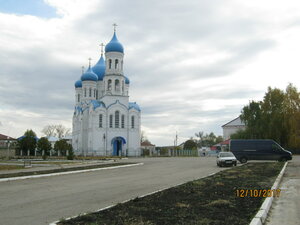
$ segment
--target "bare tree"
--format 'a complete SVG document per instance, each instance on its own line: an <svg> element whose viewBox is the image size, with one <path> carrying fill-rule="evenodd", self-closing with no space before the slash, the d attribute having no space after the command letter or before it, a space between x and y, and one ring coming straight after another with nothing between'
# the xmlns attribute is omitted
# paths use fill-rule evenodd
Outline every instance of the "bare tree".
<svg viewBox="0 0 300 225"><path fill-rule="evenodd" d="M56 133L58 138L61 139L63 136L64 138L65 133L69 131L66 127L61 124L57 125L56 124L55 129Z"/></svg>
<svg viewBox="0 0 300 225"><path fill-rule="evenodd" d="M48 137L52 136L56 136L56 125L48 125L44 127L42 131L42 133L46 135Z"/></svg>
<svg viewBox="0 0 300 225"><path fill-rule="evenodd" d="M202 131L197 132L199 133L195 133L195 136L200 139L197 140L198 147L202 147L203 143L204 132Z"/></svg>
<svg viewBox="0 0 300 225"><path fill-rule="evenodd" d="M140 139L141 143L145 141L149 141L148 140L145 134L145 131L141 131L141 141Z"/></svg>
<svg viewBox="0 0 300 225"><path fill-rule="evenodd" d="M43 128L42 133L44 133L47 137L54 136L59 138L60 139L70 134L71 129L70 128L66 128L64 125L60 124L56 125L48 125Z"/></svg>

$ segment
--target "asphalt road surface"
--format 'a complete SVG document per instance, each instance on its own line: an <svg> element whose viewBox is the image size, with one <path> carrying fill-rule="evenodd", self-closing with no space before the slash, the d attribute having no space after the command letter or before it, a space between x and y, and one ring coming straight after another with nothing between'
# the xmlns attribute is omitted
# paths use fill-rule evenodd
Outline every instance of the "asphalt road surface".
<svg viewBox="0 0 300 225"><path fill-rule="evenodd" d="M215 157L204 157L184 158L140 158L125 160L121 161L125 161L143 162L145 165L132 167L75 174L5 182L0 182L0 225L35 225L48 224L54 221L84 213L93 211L114 204L164 188L206 176L212 173L222 170L216 166Z"/></svg>

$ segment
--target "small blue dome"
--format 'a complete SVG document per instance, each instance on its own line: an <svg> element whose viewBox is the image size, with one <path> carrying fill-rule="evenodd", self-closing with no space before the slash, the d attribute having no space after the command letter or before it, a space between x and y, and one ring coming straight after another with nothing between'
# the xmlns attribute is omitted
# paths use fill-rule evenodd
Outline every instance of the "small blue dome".
<svg viewBox="0 0 300 225"><path fill-rule="evenodd" d="M130 79L129 81L128 77L125 76L125 84L130 84Z"/></svg>
<svg viewBox="0 0 300 225"><path fill-rule="evenodd" d="M95 67L92 67L93 72L98 76L98 80L103 80L103 79L105 72L105 68L106 68L104 59L102 53L101 56L99 60L94 66Z"/></svg>
<svg viewBox="0 0 300 225"><path fill-rule="evenodd" d="M81 88L82 86L82 81L81 80L77 80L75 83L75 88Z"/></svg>
<svg viewBox="0 0 300 225"><path fill-rule="evenodd" d="M92 69L89 67L89 68L83 75L82 73L81 80L82 81L96 81L98 80L98 76L94 73Z"/></svg>
<svg viewBox="0 0 300 225"><path fill-rule="evenodd" d="M139 106L136 102L129 102L129 108L128 106L129 110L133 108L134 109L140 112L141 110Z"/></svg>
<svg viewBox="0 0 300 225"><path fill-rule="evenodd" d="M114 34L110 42L106 45L105 50L105 52L117 52L124 53L124 49L122 45L118 40L116 36L116 35L115 31Z"/></svg>

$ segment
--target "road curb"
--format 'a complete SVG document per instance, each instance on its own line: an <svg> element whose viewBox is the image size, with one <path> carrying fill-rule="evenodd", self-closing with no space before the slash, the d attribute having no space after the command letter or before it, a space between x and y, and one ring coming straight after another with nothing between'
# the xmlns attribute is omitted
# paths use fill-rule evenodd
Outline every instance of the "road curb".
<svg viewBox="0 0 300 225"><path fill-rule="evenodd" d="M273 200L274 197L272 196L270 197L266 197L262 205L257 213L252 220L249 225L263 225L267 217L269 211L271 207ZM272 190L277 189L282 178L288 163L289 162L286 162L281 171L277 177L271 189Z"/></svg>
<svg viewBox="0 0 300 225"><path fill-rule="evenodd" d="M25 176L15 177L5 178L1 178L0 181L1 182L11 181L28 179L45 177L56 176L61 175L72 174L88 172L103 170L106 170L119 168L130 167L135 166L142 165L145 163L137 163L133 164L123 165L118 166L104 167L101 168L85 169L73 171L62 172L45 174L35 175Z"/></svg>
<svg viewBox="0 0 300 225"><path fill-rule="evenodd" d="M189 182L189 181L185 182L184 182L177 184L174 186L163 188L160 189L143 195L136 197L138 198L142 198L147 196L150 195L163 191L167 189L176 187L186 183ZM95 211L93 211L93 213L99 212L113 207L119 204L122 204L130 201L136 198L131 198L129 199L128 199L119 203L114 204L103 208L101 208ZM70 217L64 219L64 220L68 220L81 216L91 213L92 212L86 212L88 213L85 213ZM215 175L215 174L219 172L215 172L208 175L196 179L201 179ZM49 224L50 225L56 225L61 221L56 221Z"/></svg>

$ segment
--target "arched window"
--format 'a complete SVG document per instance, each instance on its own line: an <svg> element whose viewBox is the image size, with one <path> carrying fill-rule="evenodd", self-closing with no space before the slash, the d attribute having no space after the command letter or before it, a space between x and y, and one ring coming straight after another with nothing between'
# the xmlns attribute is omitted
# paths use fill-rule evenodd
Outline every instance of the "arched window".
<svg viewBox="0 0 300 225"><path fill-rule="evenodd" d="M125 115L122 115L121 118L121 128L125 128Z"/></svg>
<svg viewBox="0 0 300 225"><path fill-rule="evenodd" d="M109 69L111 69L112 65L112 61L113 60L109 59Z"/></svg>
<svg viewBox="0 0 300 225"><path fill-rule="evenodd" d="M115 59L115 69L118 69L118 63L119 63L118 59Z"/></svg>
<svg viewBox="0 0 300 225"><path fill-rule="evenodd" d="M89 97L91 97L92 93L92 89L90 87L89 89Z"/></svg>
<svg viewBox="0 0 300 225"><path fill-rule="evenodd" d="M109 78L107 88L109 90L111 90L112 79L111 81Z"/></svg>
<svg viewBox="0 0 300 225"><path fill-rule="evenodd" d="M135 126L135 117L133 116L131 116L131 128L134 128Z"/></svg>
<svg viewBox="0 0 300 225"><path fill-rule="evenodd" d="M86 92L86 88L84 88L84 96L85 98L87 93Z"/></svg>
<svg viewBox="0 0 300 225"><path fill-rule="evenodd" d="M115 114L115 128L119 128L119 111L116 111Z"/></svg>
<svg viewBox="0 0 300 225"><path fill-rule="evenodd" d="M80 102L80 94L78 94L77 99L78 102Z"/></svg>
<svg viewBox="0 0 300 225"><path fill-rule="evenodd" d="M123 59L121 62L121 70L123 70Z"/></svg>
<svg viewBox="0 0 300 225"><path fill-rule="evenodd" d="M96 98L98 101L98 90L96 90Z"/></svg>
<svg viewBox="0 0 300 225"><path fill-rule="evenodd" d="M109 118L109 127L112 128L113 126L113 115L110 115Z"/></svg>
<svg viewBox="0 0 300 225"><path fill-rule="evenodd" d="M96 96L96 89L94 89L94 99Z"/></svg>
<svg viewBox="0 0 300 225"><path fill-rule="evenodd" d="M120 82L117 78L115 81L115 91L118 91L119 93L120 89Z"/></svg>
<svg viewBox="0 0 300 225"><path fill-rule="evenodd" d="M124 83L124 79L122 82L122 93L124 93L124 85L125 87Z"/></svg>
<svg viewBox="0 0 300 225"><path fill-rule="evenodd" d="M99 116L99 128L102 128L103 126L103 116L101 113Z"/></svg>

